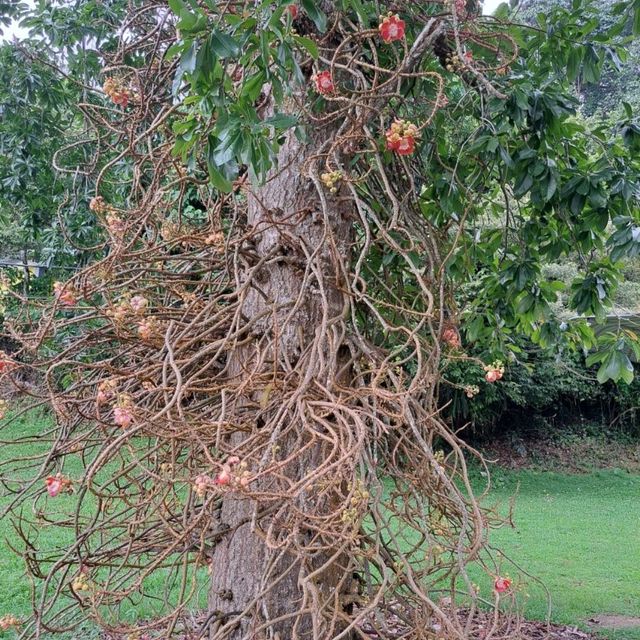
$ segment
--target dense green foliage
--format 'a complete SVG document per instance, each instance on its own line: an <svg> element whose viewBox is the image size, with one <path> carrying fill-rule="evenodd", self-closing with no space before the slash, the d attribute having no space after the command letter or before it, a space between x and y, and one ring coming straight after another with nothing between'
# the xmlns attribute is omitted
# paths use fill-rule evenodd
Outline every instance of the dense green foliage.
<svg viewBox="0 0 640 640"><path fill-rule="evenodd" d="M621 113L621 120L594 127L579 117L579 101L571 96L572 83L579 76L596 83L603 69L625 54L619 35L629 29L635 15L624 2L615 6L616 18L602 23L597 7L576 1L568 10L558 6L547 15L543 31L511 26L505 31L519 44L518 56L505 80L492 79L507 100L470 91L455 73L446 74L447 96L455 107L437 112L425 132L416 179L424 183L419 204L423 217L440 231L446 253L450 239L458 243L446 266L454 287L482 274L476 290L460 306L460 325L468 343L482 344L491 355L518 353L517 336L523 334L544 348L564 342L596 347L597 341L586 323L572 323L565 331L553 313L553 304L564 284L544 278L543 264L576 252L581 271L569 285L569 306L575 314L605 317L621 276L619 260L636 255L640 242L636 229L640 133L632 109ZM271 164L279 129L293 125L291 115L277 115L269 121L256 121L252 105L267 80L281 103L288 91L284 78L304 79L292 53L300 48L313 58L317 53L309 39L289 35L281 19L281 11L244 19L229 19L224 30L209 27L204 10L176 1L172 5L180 19L182 41L170 51L181 59L177 78L189 84L189 115L173 128L179 135L175 151L196 167L200 141L206 140L209 176L218 188L229 190L239 162L261 176ZM634 348L635 336L623 333L600 339L600 379L630 380L633 372L626 353ZM401 295L409 301L417 290L398 255L377 255L372 251L372 288L381 274L404 284ZM244 79L237 87L226 81L222 60L238 60L245 70ZM416 104L391 107L395 114L419 121L429 115ZM358 15L365 25L375 24L378 12L358 5ZM411 93L430 93L429 80L416 82ZM311 13L318 30L325 29L322 13ZM438 59L431 59L425 69L442 72ZM253 29L261 20L266 27L256 34ZM455 232L460 222L465 221L461 237ZM276 133L269 138L265 132L273 127ZM216 113L216 125L208 124Z"/></svg>
<svg viewBox="0 0 640 640"><path fill-rule="evenodd" d="M470 400L460 389L443 392L442 400L449 403L446 410L458 426L468 425L466 433L469 439L476 442L508 435L530 439L543 438L560 433L566 428L587 421L598 431L608 434L616 433L636 437L640 436L638 425L638 398L640 383L636 377L630 384L602 384L596 379L597 368L586 366L584 354L567 352L558 358L531 345L521 353L520 361L510 367L500 385L489 385L473 370L461 364L450 369L447 374L451 381L464 386L474 384L480 387L481 393Z"/></svg>
<svg viewBox="0 0 640 640"><path fill-rule="evenodd" d="M116 25L123 15L124 2L44 3L35 6L13 1L0 4L0 22L8 23L19 18L21 27L29 30L29 36L20 41L2 42L0 48L0 256L26 258L40 263L52 258L54 266L81 267L91 256L91 249L104 237L94 214L89 211L88 203L93 194L95 176L90 165L95 142L92 132L86 129L79 106L89 101L98 91L102 66L99 52L114 47L117 40Z"/></svg>
<svg viewBox="0 0 640 640"><path fill-rule="evenodd" d="M618 12L615 0L604 0L598 4L599 14L598 22L591 22L593 41L586 45L572 47L571 62L567 68L568 79L575 83L576 91L581 101L581 112L588 117L592 116L601 121L609 121L624 114L623 102L629 103L636 111L640 103L640 78L637 71L640 60L640 41L634 37L631 21L621 28L615 40L623 46L615 51L597 45L604 25L610 26L616 21ZM525 0L518 4L514 13L515 18L545 29L553 19L553 11L559 7L566 9L571 8L571 0ZM580 72L579 63L586 58L590 61Z"/></svg>
<svg viewBox="0 0 640 640"><path fill-rule="evenodd" d="M59 173L54 166L54 156L65 140L71 142L77 122L75 103L80 95L51 68L37 59L38 49L21 48L15 45L5 44L0 47L0 182L0 220L2 227L0 234L0 250L3 256L9 257L26 253L30 259L37 258L45 261L50 255L79 254L69 241L89 246L96 241L95 220L88 210L85 203L87 185L82 175L71 177ZM61 223L69 235L62 234Z"/></svg>
<svg viewBox="0 0 640 640"><path fill-rule="evenodd" d="M454 73L446 74L447 96L457 106L439 111L425 132L418 175L425 184L419 205L427 221L440 229L445 250L464 212L465 229L447 267L454 288L481 274L473 295L459 306L460 327L469 344L481 344L488 357L518 353L518 336L523 334L544 348L561 343L597 346L593 334L584 323L573 323L564 331L553 309L559 293L569 291L568 306L574 313L604 317L610 307L622 274L618 261L638 254L640 239L636 225L638 189L640 133L632 108L606 112L610 121L596 126L580 118L580 102L570 96L573 82L597 84L602 77L618 79L634 94L624 75L634 64L635 49L627 46L639 11L630 3L610 3L604 20L599 7L576 1L572 3L525 4L516 14L539 21L540 30L514 26L501 28L519 45L518 55L505 79L492 80L508 99L477 95ZM89 176L54 175L51 162L63 130L69 143L75 139L73 101L94 99L84 87L100 80L99 48L108 51L123 8L121 3L83 2L72 9L63 3L39 7L24 20L34 34L48 41L47 54L61 55L77 83L54 78L52 70L32 58L45 53L42 45L29 56L10 46L4 45L3 83L8 116L0 134L6 156L1 166L5 200L0 209L5 221L3 247L11 251L37 249L37 254L77 252L73 245L92 246L97 232L87 205L92 190ZM266 4L251 18L225 16L225 23L213 28L196 4L174 0L181 38L166 54L179 63L172 88L176 96L190 95L172 129L177 134L175 152L195 173L204 161L213 186L228 192L240 166L259 178L271 166L281 132L294 125L299 115L285 112L261 121L253 105L267 82L278 102L306 78L297 61L301 54L311 61L319 56L315 35L326 28L324 14L309 1L303 5L316 26L294 34L283 17L284 5L274 11ZM600 342L602 379L631 379L627 355L636 338L625 333ZM546 278L543 265L573 253L580 270L569 284ZM395 256L374 256L371 263L401 281L406 279ZM376 23L378 10L345 3L345 10L355 10L363 24ZM231 61L243 67L243 82L232 83L227 69ZM419 121L422 114L414 102L409 112L398 106L395 112ZM410 88L413 94L431 91L427 79ZM82 165L79 158L64 154L64 166ZM429 60L427 70L443 72L438 59ZM58 210L67 232L62 236L55 214ZM408 280L403 294L411 298L415 289ZM629 53L623 73L615 67ZM87 37L98 46L86 47Z"/></svg>

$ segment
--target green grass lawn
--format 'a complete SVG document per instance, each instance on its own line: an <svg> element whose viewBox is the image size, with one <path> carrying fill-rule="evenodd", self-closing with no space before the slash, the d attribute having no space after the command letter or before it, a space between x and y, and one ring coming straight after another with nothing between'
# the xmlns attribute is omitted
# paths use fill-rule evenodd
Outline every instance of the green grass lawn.
<svg viewBox="0 0 640 640"><path fill-rule="evenodd" d="M506 527L493 532L490 541L528 571L541 579L551 594L551 617L553 621L585 627L585 621L599 614L616 614L640 616L640 477L613 470L580 475L565 475L548 472L496 472L494 478L496 485L489 499L507 501L520 483L514 518L515 529ZM530 582L524 591L529 594L525 607L527 617L544 620L547 610L547 599L542 588ZM633 629L601 632L605 637L640 639L640 627Z"/></svg>
<svg viewBox="0 0 640 640"><path fill-rule="evenodd" d="M519 485L514 518L515 529L507 527L491 532L491 544L500 548L518 564L543 581L551 594L551 621L586 627L587 620L599 614L617 614L640 616L640 476L618 471L600 471L582 475L564 475L548 472L521 471L511 472L496 470L493 477L494 487L487 502L507 504ZM25 618L30 612L29 587L21 562L5 545L4 540L14 541L16 536L7 520L0 523L0 616L8 612ZM520 590L527 616L534 619L545 619L547 612L546 592L532 580ZM20 433L36 433L47 426L48 417L31 418L10 428ZM640 628L615 631L601 630L602 636L619 640L640 640ZM51 529L44 532L50 546L66 547L69 533ZM36 444L22 445L22 452L3 446L2 457L34 452ZM490 582L478 575L477 580L485 595L491 590ZM95 632L73 633L73 639L84 640L96 637ZM514 577L518 572L505 561L501 571ZM129 616L149 614L132 606ZM0 510L8 498L0 492ZM6 632L0 638L12 637L14 632ZM73 496L61 496L60 500L73 500Z"/></svg>
<svg viewBox="0 0 640 640"><path fill-rule="evenodd" d="M21 549L23 545L9 519L0 519L0 617L9 613L23 619L28 618L32 612L31 593L31 584L26 575L23 560L9 549L10 545ZM166 593L166 573L159 571L145 578L144 585L145 591L153 597L153 601L146 599L141 603L124 599L117 609L108 611L120 621L134 623L139 620L157 617L165 608L163 604ZM0 430L0 439L7 441L20 437L32 437L51 429L51 415L45 412L33 411ZM69 530L41 523L35 531L41 551L45 549L54 551L67 550L73 541L73 534ZM3 445L0 449L0 462L40 454L48 449L48 445L34 440L16 445ZM62 493L53 499L42 498L38 503L38 508L47 510L48 515L71 513L75 508L78 499L73 495ZM92 640L98 637L97 631L88 622L84 631L55 636L66 640ZM80 478L84 474L80 457L70 457L64 471L70 478ZM199 607L205 607L206 600L206 569L200 567L199 572L203 575L202 588L198 595ZM17 482L31 479L32 472L25 470L11 476L10 487L15 489ZM12 499L11 493L0 485L0 515ZM92 512L95 502L90 497L85 500L82 512ZM14 631L0 632L0 639L15 637ZM176 599L179 589L175 587L169 589L169 597Z"/></svg>

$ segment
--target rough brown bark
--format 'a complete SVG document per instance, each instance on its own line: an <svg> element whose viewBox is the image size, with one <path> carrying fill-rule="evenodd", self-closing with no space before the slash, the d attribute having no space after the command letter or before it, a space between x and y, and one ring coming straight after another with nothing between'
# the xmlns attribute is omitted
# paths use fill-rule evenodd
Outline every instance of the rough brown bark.
<svg viewBox="0 0 640 640"><path fill-rule="evenodd" d="M254 326L255 340L266 337L272 351L266 359L276 370L283 361L299 366L309 346L330 323L339 321L345 311L345 287L341 287L342 265L350 252L353 218L348 199L328 193L324 208L310 175L308 161L334 136L337 123L310 130L308 142L302 143L291 133L279 152L278 167L263 186L254 190L249 197L247 228L254 230L256 257L277 254L278 258L260 272L257 285L248 294L242 310L246 318L254 318L268 309L272 312ZM326 614L307 603L308 613L295 615L302 605L303 597L300 580L323 563L332 553L322 552L313 560L297 558L293 549L267 549L263 533L270 525L277 535L278 525L269 517L251 521L256 506L253 501L230 495L223 499L218 526L229 527L229 533L214 550L209 611L214 615L228 614L231 618L222 618L222 624L249 607L251 611L228 636L222 633L219 625L211 629L211 637L239 639L277 638L281 640L330 638L337 634L336 628L327 623ZM321 574L313 581L319 602L325 602L347 588L344 579L346 561ZM323 446L317 444L285 469L286 476L294 481L303 478L323 460ZM234 355L237 372L245 371L253 358L251 346ZM277 443L285 455L304 444L304 435ZM309 256L320 277L325 299L323 303L317 276L303 276L309 265ZM260 625L285 616L259 633L255 631ZM297 535L304 537L309 534L302 530ZM268 584L270 591L261 594ZM295 304L299 307L290 315Z"/></svg>

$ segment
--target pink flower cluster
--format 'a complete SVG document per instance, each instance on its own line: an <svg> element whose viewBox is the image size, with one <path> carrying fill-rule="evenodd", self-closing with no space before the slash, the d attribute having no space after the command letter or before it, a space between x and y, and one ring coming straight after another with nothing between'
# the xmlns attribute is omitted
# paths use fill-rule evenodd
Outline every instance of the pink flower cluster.
<svg viewBox="0 0 640 640"><path fill-rule="evenodd" d="M143 314L146 309L148 305L148 300L144 296L140 295L136 295L131 298L129 303L132 310L138 315Z"/></svg>
<svg viewBox="0 0 640 640"><path fill-rule="evenodd" d="M131 97L131 92L124 84L122 80L115 78L107 78L103 85L103 90L107 96L111 99L113 103L126 108Z"/></svg>
<svg viewBox="0 0 640 640"><path fill-rule="evenodd" d="M159 329L158 322L153 318L146 318L141 320L138 324L137 332L140 338L144 340L150 340L153 336L157 334Z"/></svg>
<svg viewBox="0 0 640 640"><path fill-rule="evenodd" d="M452 348L461 348L461 342L460 337L458 333L454 327L448 327L443 330L442 335L442 340L448 345Z"/></svg>
<svg viewBox="0 0 640 640"><path fill-rule="evenodd" d="M55 282L53 286L54 293L56 297L60 303L66 306L74 306L77 302L77 296L72 286L70 285L66 285L60 282Z"/></svg>
<svg viewBox="0 0 640 640"><path fill-rule="evenodd" d="M46 478L45 483L47 491L50 497L56 497L61 491L71 491L72 484L71 480L59 473L54 476L50 476Z"/></svg>
<svg viewBox="0 0 640 640"><path fill-rule="evenodd" d="M0 374L4 373L4 372L9 370L15 366L15 362L3 351L0 351Z"/></svg>
<svg viewBox="0 0 640 640"><path fill-rule="evenodd" d="M100 383L98 387L98 391L96 397L96 401L98 405L104 404L110 400L113 396L117 385L114 380L107 380Z"/></svg>
<svg viewBox="0 0 640 640"><path fill-rule="evenodd" d="M246 463L242 462L238 456L231 456L222 466L221 471L213 478L206 474L200 474L195 480L193 485L195 493L202 498L210 488L231 486L237 488L246 488L250 482L250 475L247 469Z"/></svg>
<svg viewBox="0 0 640 640"><path fill-rule="evenodd" d="M396 119L392 124L390 128L385 134L387 149L393 151L399 155L411 155L415 150L415 143L420 134L416 125L408 121L400 119Z"/></svg>
<svg viewBox="0 0 640 640"><path fill-rule="evenodd" d="M118 398L117 404L113 407L113 417L114 423L124 429L128 428L132 424L134 417L132 409L133 405L131 398L128 394L121 394Z"/></svg>
<svg viewBox="0 0 640 640"><path fill-rule="evenodd" d="M20 620L15 616L11 614L4 614L0 619L0 631L6 631L13 627L17 627L22 624Z"/></svg>
<svg viewBox="0 0 640 640"><path fill-rule="evenodd" d="M331 94L335 92L335 85L330 71L326 70L313 75L312 79L315 84L315 90L322 95L326 95Z"/></svg>
<svg viewBox="0 0 640 640"><path fill-rule="evenodd" d="M484 366L485 376L485 380L490 383L495 382L499 380L503 377L505 369L503 363L498 360L493 363L489 365Z"/></svg>

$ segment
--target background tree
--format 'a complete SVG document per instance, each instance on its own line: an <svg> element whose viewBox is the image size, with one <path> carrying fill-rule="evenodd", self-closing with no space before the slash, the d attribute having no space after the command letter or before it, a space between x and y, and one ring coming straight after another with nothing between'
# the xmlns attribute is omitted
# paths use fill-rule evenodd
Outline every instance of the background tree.
<svg viewBox="0 0 640 640"><path fill-rule="evenodd" d="M380 18L378 5L358 2L242 5L170 1L106 7L105 21L120 37L103 47L103 95L91 82L79 105L89 124L82 149L95 152L90 165L95 194L89 204L107 233L102 258L58 288L51 316L24 336L23 360L44 353L29 366L42 367L59 424L36 472L23 484L4 472L16 493L14 513L35 583L33 632L64 629L87 613L106 627L122 631L121 606L145 598L145 585L158 572L167 583L157 617L141 626L171 633L189 623L188 606L197 606L204 566L211 570L207 615L194 634L214 638L334 638L362 635L365 623L384 636L391 612L409 629L431 629L453 637L467 637L480 597L465 570L470 561L480 562L494 581L494 603L516 595L492 554L482 555L490 519L471 493L463 443L443 419L437 397L452 364L475 361L477 380L500 385L506 357L518 357L518 333L544 344L596 344L586 322L563 329L550 308L560 287L541 278L541 262L579 249L585 271L573 282L571 303L577 312L602 315L619 272L615 259L635 250L638 189L633 113L614 129L590 131L574 119L576 101L566 89L570 44L590 35L591 8L558 12L556 28L544 32L480 17L471 3L400 3ZM602 378L627 379L632 335L602 341ZM74 541L64 550L49 548L39 525L43 521L74 530ZM68 41L56 23L61 60L68 64L93 34ZM483 280L461 309L456 294L479 271ZM55 508L61 492L75 490L73 514ZM62 166L70 166L78 141L58 152ZM473 342L485 351L483 361L464 352ZM59 16L73 21L89 3ZM631 5L621 5L621 20L633 19ZM20 507L34 498L33 517ZM506 634L510 620L495 618Z"/></svg>
<svg viewBox="0 0 640 640"><path fill-rule="evenodd" d="M618 17L622 5L613 1L607 1L600 5L601 13L597 21L590 21L589 27L592 35L588 42L580 43L573 47L567 66L567 76L570 81L574 82L582 103L581 109L585 116L595 116L606 121L618 117L624 113L623 102L629 103L636 111L640 100L640 82L638 78L637 69L640 62L640 42L634 37L632 20L620 21ZM547 16L559 7L563 10L571 10L571 3L564 0L528 0L518 4L514 13L515 18L544 29L547 25ZM615 25L614 33L610 31L606 38L613 36L615 42L623 46L611 51L605 41L604 46L597 46L601 29L610 29Z"/></svg>

